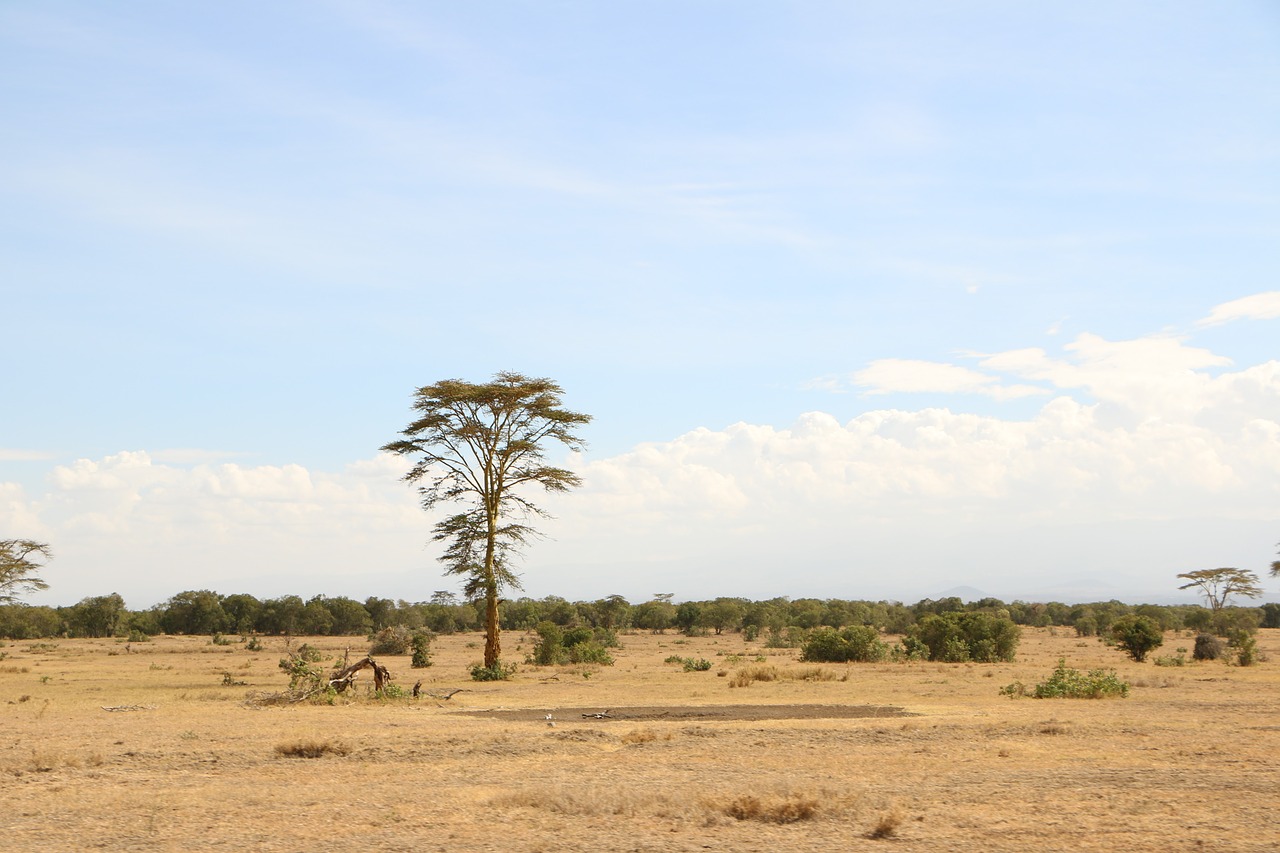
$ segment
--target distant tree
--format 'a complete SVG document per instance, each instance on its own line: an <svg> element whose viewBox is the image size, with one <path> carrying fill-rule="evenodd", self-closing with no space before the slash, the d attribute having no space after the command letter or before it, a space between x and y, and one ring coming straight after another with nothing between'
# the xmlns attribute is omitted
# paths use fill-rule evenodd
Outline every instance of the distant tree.
<svg viewBox="0 0 1280 853"><path fill-rule="evenodd" d="M227 630L227 616L221 605L221 600L217 593L207 590L180 592L169 599L160 618L160 623L166 633L175 634L210 634Z"/></svg>
<svg viewBox="0 0 1280 853"><path fill-rule="evenodd" d="M632 606L623 596L615 594L595 602L595 609L600 627L615 629L625 628L628 624L632 613Z"/></svg>
<svg viewBox="0 0 1280 853"><path fill-rule="evenodd" d="M343 636L367 635L372 627L372 621L364 605L350 598L340 596L332 598L323 598L322 602L330 614L333 620L329 632L334 635Z"/></svg>
<svg viewBox="0 0 1280 853"><path fill-rule="evenodd" d="M262 611L259 618L260 629L265 633L280 635L294 635L300 631L302 615L306 605L300 596L287 595L263 602Z"/></svg>
<svg viewBox="0 0 1280 853"><path fill-rule="evenodd" d="M82 637L113 637L122 625L126 615L125 602L120 595L113 593L109 595L85 598L69 609L66 617L67 627L72 635Z"/></svg>
<svg viewBox="0 0 1280 853"><path fill-rule="evenodd" d="M1272 562L1270 569L1270 573L1271 577L1276 578L1280 578L1280 560Z"/></svg>
<svg viewBox="0 0 1280 853"><path fill-rule="evenodd" d="M1143 662L1149 652L1163 645L1163 632L1159 624L1149 616L1139 615L1129 615L1117 619L1111 626L1111 634L1118 647L1127 652L1134 661Z"/></svg>
<svg viewBox="0 0 1280 853"><path fill-rule="evenodd" d="M300 616L300 622L299 626L302 633L310 635L329 635L334 627L334 617L326 605L324 597L318 595L307 601Z"/></svg>
<svg viewBox="0 0 1280 853"><path fill-rule="evenodd" d="M1231 596L1239 596L1253 598L1261 596L1263 591L1258 584L1258 578L1255 573L1237 568L1218 568L1201 570L1178 574L1178 578L1190 581L1179 587L1180 591L1196 587L1204 597L1215 615L1226 606Z"/></svg>
<svg viewBox="0 0 1280 853"><path fill-rule="evenodd" d="M737 630L741 626L745 611L744 605L740 599L726 598L718 598L703 609L700 620L703 625L710 627L717 636L726 630L731 631Z"/></svg>
<svg viewBox="0 0 1280 853"><path fill-rule="evenodd" d="M650 631L655 634L661 633L674 624L676 612L676 607L668 600L660 600L656 599L635 606L632 613L632 623L636 629Z"/></svg>
<svg viewBox="0 0 1280 853"><path fill-rule="evenodd" d="M681 603L676 609L674 624L682 633L689 634L697 632L702 624L702 617L703 605L697 602L687 601Z"/></svg>
<svg viewBox="0 0 1280 853"><path fill-rule="evenodd" d="M580 477L568 470L545 464L545 445L555 441L574 451L585 446L575 429L591 421L589 416L561 408L562 388L551 380L502 371L484 385L450 379L417 389L413 406L418 415L401 434L405 437L384 446L382 450L416 459L405 480L426 483L418 488L425 510L442 503L461 503L467 508L435 524L433 540L448 543L441 559L449 573L466 577L465 595L485 599L485 669L497 669L501 650L499 635L499 595L505 587L520 587L508 561L537 532L523 520L546 514L519 492L522 486L539 486L550 492L565 492L580 484Z"/></svg>
<svg viewBox="0 0 1280 853"><path fill-rule="evenodd" d="M390 626L395 622L395 602L390 599L381 598L370 596L364 601L363 606L372 623L372 630L378 631Z"/></svg>
<svg viewBox="0 0 1280 853"><path fill-rule="evenodd" d="M0 604L7 604L15 602L20 594L48 589L48 584L37 575L52 557L50 545L27 539L0 539Z"/></svg>
<svg viewBox="0 0 1280 853"><path fill-rule="evenodd" d="M244 634L248 634L257 630L257 623L262 610L262 603L254 596L243 592L222 597L221 603L224 611L227 615L227 629Z"/></svg>

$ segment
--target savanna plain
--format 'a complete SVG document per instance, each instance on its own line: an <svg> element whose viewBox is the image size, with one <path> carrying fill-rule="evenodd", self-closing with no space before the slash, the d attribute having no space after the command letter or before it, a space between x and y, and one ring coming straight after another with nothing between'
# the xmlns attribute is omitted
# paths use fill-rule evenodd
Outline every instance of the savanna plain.
<svg viewBox="0 0 1280 853"><path fill-rule="evenodd" d="M0 756L0 850L242 851L385 850L621 851L1054 850L1280 850L1280 630L1260 630L1258 648L1269 659L1249 668L1214 662L1158 667L1060 629L1024 629L1016 662L995 664L892 663L819 665L799 661L796 649L768 648L741 636L624 635L613 666L520 667L510 682L472 682L467 668L481 658L482 636L453 634L436 640L431 668L411 670L409 657L379 658L405 690L421 679L421 697L373 698L363 686L329 704L264 704L249 697L283 690L284 638L260 638L260 648L214 645L208 637L157 637L145 644L108 640L16 641L0 646L0 705L4 719ZM1002 685L1043 681L1062 658L1075 669L1114 668L1131 686L1129 697L1097 700L1008 698ZM302 638L329 657L362 656L369 646L360 638ZM531 636L504 633L505 659L519 661L533 647ZM1170 633L1160 654L1193 644L1189 635ZM668 658L706 659L711 669L691 672ZM772 679L746 682L744 670Z"/></svg>

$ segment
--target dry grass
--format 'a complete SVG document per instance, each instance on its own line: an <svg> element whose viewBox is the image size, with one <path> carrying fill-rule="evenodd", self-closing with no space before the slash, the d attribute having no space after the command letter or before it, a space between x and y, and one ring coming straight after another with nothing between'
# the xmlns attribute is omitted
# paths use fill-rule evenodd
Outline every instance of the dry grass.
<svg viewBox="0 0 1280 853"><path fill-rule="evenodd" d="M1028 629L1016 663L964 666L912 662L819 667L797 661L795 649L769 649L733 636L623 635L616 666L599 668L589 679L524 665L511 682L472 684L465 672L480 655L477 635L439 638L431 670L411 671L407 657L385 660L403 687L422 677L426 689L451 697L380 703L342 696L332 705L306 703L249 708L244 695L283 691L283 639L266 637L262 651L210 646L207 637L159 637L130 649L109 640L60 640L55 647L1 643L0 700L6 723L0 745L0 792L8 817L0 851L83 849L87 838L111 839L111 849L166 853L193 843L211 851L308 849L332 846L334 838L358 838L360 846L395 851L443 848L482 851L581 850L844 850L881 838L893 850L1078 851L1211 849L1233 853L1280 848L1273 793L1280 788L1280 630L1260 631L1258 644L1272 660L1247 669L1209 661L1169 670L1138 664L1094 641ZM595 720L565 713L522 720L453 714L484 709L709 708L748 703L771 706L897 705L916 715L906 719L809 717L753 720L682 716ZM1134 686L1127 699L1100 703L1002 698L999 685L1042 680L1061 658L1077 669L1113 668ZM726 661L733 673L685 672L662 661L677 649L682 657ZM327 657L340 657L351 638L306 638ZM764 672L747 693L727 687L743 673ZM248 686L222 687L226 670ZM310 752L324 756L315 761L283 760Z"/></svg>
<svg viewBox="0 0 1280 853"><path fill-rule="evenodd" d="M745 794L733 798L723 808L726 815L738 820L751 820L779 824L786 824L812 819L820 813L820 802L815 796L800 794L788 794L780 796L764 797L752 794Z"/></svg>
<svg viewBox="0 0 1280 853"><path fill-rule="evenodd" d="M351 753L351 747L340 741L316 738L303 738L279 743L274 748L275 754L282 757L311 758L318 758L328 755L345 756Z"/></svg>
<svg viewBox="0 0 1280 853"><path fill-rule="evenodd" d="M753 665L737 671L729 682L730 688L740 688L747 687L756 682L769 682L787 680L793 681L826 682L847 680L847 675L842 675L828 668L819 666L800 666L785 668L774 665Z"/></svg>

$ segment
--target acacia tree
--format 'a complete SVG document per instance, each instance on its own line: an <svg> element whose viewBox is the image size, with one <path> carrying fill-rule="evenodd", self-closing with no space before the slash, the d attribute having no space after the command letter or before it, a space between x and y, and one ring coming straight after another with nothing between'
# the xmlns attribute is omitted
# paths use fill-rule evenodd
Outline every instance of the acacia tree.
<svg viewBox="0 0 1280 853"><path fill-rule="evenodd" d="M16 601L20 593L31 592L47 589L49 584L38 577L38 573L53 556L49 545L26 539L0 539L0 604L9 604Z"/></svg>
<svg viewBox="0 0 1280 853"><path fill-rule="evenodd" d="M418 484L423 506L429 510L441 503L461 504L465 509L435 524L432 540L448 543L440 559L448 573L466 576L465 595L485 599L485 668L495 668L500 658L499 595L504 588L521 586L509 562L537 532L525 522L532 517L547 515L517 490L524 486L540 486L547 492L564 492L581 484L580 478L570 471L545 464L545 446L555 441L574 451L586 446L574 431L591 417L561 408L562 387L547 378L530 378L514 372L499 372L489 383L477 384L451 378L416 390L412 407L419 415L400 433L405 437L387 444L381 449L417 460L404 479Z"/></svg>
<svg viewBox="0 0 1280 853"><path fill-rule="evenodd" d="M1181 590L1198 588L1209 604L1212 611L1216 613L1225 607L1232 595L1253 598L1259 597L1263 591L1258 584L1258 578L1255 573L1241 569L1224 567L1215 569L1207 569L1177 574L1178 578L1190 581L1178 588Z"/></svg>

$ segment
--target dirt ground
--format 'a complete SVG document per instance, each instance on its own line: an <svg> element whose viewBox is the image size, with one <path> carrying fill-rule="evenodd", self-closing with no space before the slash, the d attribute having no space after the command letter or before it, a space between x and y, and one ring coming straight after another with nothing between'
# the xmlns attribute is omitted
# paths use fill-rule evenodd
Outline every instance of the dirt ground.
<svg viewBox="0 0 1280 853"><path fill-rule="evenodd" d="M452 699L344 699L333 705L251 706L248 693L281 690L283 639L268 638L262 651L212 645L207 637L165 637L129 646L112 640L9 643L0 662L0 851L373 850L632 851L1037 850L1268 851L1280 849L1280 631L1260 631L1259 647L1271 659L1248 669L1216 662L1173 667L1137 664L1093 640L1047 629L1025 631L1016 663L987 665L917 663L814 666L736 635L700 638L625 634L615 666L521 667L511 682L472 683L465 668L481 657L479 636L441 637L431 669L411 670L407 658L385 658L399 684L422 686ZM1113 667L1133 685L1129 698L1108 700L1014 700L998 694L1003 684L1044 680L1060 657L1076 668ZM731 688L736 672L754 666L776 666L781 679ZM366 645L356 639L312 638L328 655L363 654ZM664 660L672 655L712 660L712 670L692 673ZM507 659L523 660L530 639L504 634ZM1193 645L1189 637L1169 634L1159 656Z"/></svg>

